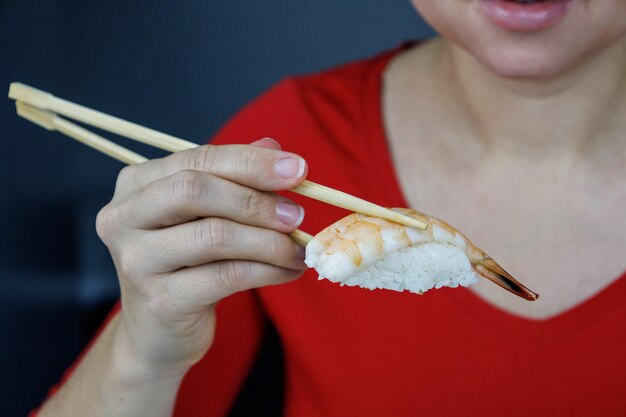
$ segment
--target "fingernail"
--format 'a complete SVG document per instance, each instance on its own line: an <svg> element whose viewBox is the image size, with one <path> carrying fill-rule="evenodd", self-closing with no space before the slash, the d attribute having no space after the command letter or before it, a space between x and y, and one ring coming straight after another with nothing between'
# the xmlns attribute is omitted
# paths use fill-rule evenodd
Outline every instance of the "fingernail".
<svg viewBox="0 0 626 417"><path fill-rule="evenodd" d="M297 178L303 175L305 167L305 161L301 158L290 157L278 160L275 165L275 172L281 177L285 179L292 179Z"/></svg>
<svg viewBox="0 0 626 417"><path fill-rule="evenodd" d="M296 254L300 259L305 260L306 256L306 251L305 247L300 245L296 244Z"/></svg>
<svg viewBox="0 0 626 417"><path fill-rule="evenodd" d="M304 210L301 206L288 202L281 202L283 201L277 203L276 210L277 216L280 221L290 226L299 226L302 222L304 215Z"/></svg>
<svg viewBox="0 0 626 417"><path fill-rule="evenodd" d="M250 143L250 145L260 147L271 149L280 150L281 148L280 144L275 140L272 138L266 137L261 139L260 139Z"/></svg>

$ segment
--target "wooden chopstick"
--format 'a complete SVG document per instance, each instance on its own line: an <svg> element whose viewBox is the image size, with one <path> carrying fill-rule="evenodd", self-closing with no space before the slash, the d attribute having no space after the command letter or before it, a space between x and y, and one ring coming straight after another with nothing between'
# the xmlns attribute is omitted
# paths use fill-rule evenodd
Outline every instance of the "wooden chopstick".
<svg viewBox="0 0 626 417"><path fill-rule="evenodd" d="M49 93L18 82L10 83L9 97L40 109L56 113L98 128L153 146L173 152L188 149L198 146L197 144L130 122L121 119L71 102L57 97Z"/></svg>
<svg viewBox="0 0 626 417"><path fill-rule="evenodd" d="M149 159L117 144L75 124L61 117L54 113L36 108L27 104L17 101L16 104L17 114L22 117L48 130L55 130L75 139L86 145L128 165L136 164L144 162ZM301 230L297 230L289 234L293 241L305 247L313 236Z"/></svg>
<svg viewBox="0 0 626 417"><path fill-rule="evenodd" d="M150 129L56 97L51 94L20 83L11 83L9 91L9 97L40 109L63 115L76 120L131 139L172 152L193 148L200 145ZM325 203L370 216L378 217L407 226L426 230L427 224L370 202L337 190L306 180L299 186L289 191L291 191Z"/></svg>

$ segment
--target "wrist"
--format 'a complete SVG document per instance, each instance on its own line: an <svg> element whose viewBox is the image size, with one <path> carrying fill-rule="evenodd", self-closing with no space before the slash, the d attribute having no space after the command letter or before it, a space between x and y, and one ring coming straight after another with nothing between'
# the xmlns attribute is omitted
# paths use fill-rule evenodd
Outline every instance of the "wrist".
<svg viewBox="0 0 626 417"><path fill-rule="evenodd" d="M134 347L125 328L121 316L118 316L118 322L111 351L112 355L111 360L111 368L113 372L122 383L130 384L163 382L179 384L190 368L190 366L175 366L163 365L147 360L139 354Z"/></svg>
<svg viewBox="0 0 626 417"><path fill-rule="evenodd" d="M140 357L133 349L122 325L121 314L111 322L109 337L101 347L101 351L106 352L98 362L95 379L101 402L96 404L96 409L105 410L100 414L93 415L113 415L121 417L156 416L171 416L179 388L186 371L182 369L162 369L151 365Z"/></svg>

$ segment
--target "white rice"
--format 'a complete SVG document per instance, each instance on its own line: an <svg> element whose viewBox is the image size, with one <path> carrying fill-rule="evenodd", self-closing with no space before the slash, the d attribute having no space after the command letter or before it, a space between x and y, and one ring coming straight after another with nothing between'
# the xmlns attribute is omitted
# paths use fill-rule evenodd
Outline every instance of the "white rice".
<svg viewBox="0 0 626 417"><path fill-rule="evenodd" d="M367 255L361 265L355 265L348 255L342 252L336 252L331 255L327 255L322 244L318 239L314 239L306 246L306 258L305 263L317 271L321 280L325 278L342 285L355 286L370 289L388 289L398 291L407 290L411 292L421 294L432 288L468 286L476 282L477 277L466 255L460 248L448 243L418 243L411 246L400 248L379 259Z"/></svg>

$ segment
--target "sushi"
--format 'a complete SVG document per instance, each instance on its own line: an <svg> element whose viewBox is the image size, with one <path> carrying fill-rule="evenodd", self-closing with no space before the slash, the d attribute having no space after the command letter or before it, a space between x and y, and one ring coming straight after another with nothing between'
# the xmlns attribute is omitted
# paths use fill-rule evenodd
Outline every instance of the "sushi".
<svg viewBox="0 0 626 417"><path fill-rule="evenodd" d="M486 278L516 295L531 301L537 299L538 295L528 289L516 280L458 230L443 221L411 209L393 208L392 210L426 223L428 227L424 230L408 227L379 218L353 213L322 230L307 244L305 263L319 273L319 279L326 279L342 285L355 286L370 289L384 289L422 294L433 288L468 286L477 282L479 278Z"/></svg>

